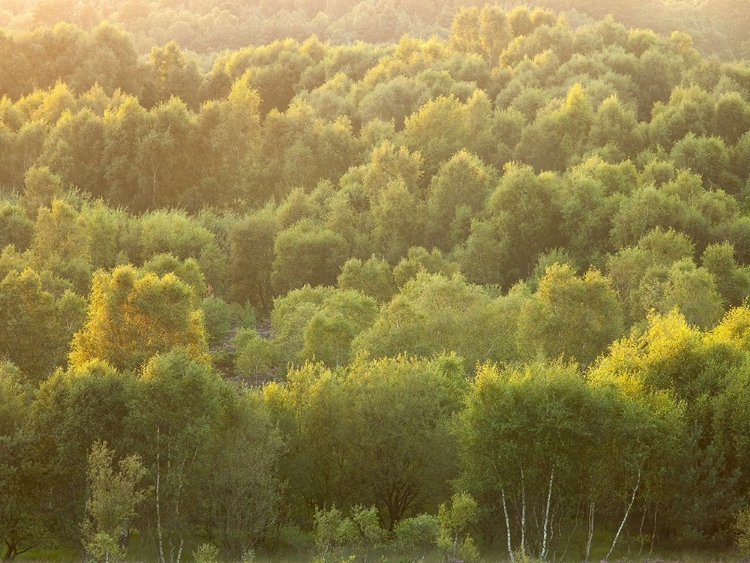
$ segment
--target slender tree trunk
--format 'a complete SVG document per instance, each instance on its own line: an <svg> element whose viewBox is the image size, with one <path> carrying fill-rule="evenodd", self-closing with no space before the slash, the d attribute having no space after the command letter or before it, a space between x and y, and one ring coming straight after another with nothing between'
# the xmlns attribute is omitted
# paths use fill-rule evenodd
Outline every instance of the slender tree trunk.
<svg viewBox="0 0 750 563"><path fill-rule="evenodd" d="M521 525L521 546L525 551L525 539L526 517L526 508L525 485L525 480L523 468L522 466L520 470L521 474L521 494L522 502Z"/></svg>
<svg viewBox="0 0 750 563"><path fill-rule="evenodd" d="M157 523L157 534L160 563L166 563L164 555L163 543L163 539L161 519L160 494L160 431L157 427L157 460L156 487L155 491L156 501Z"/></svg>
<svg viewBox="0 0 750 563"><path fill-rule="evenodd" d="M181 557L183 550L184 543L184 539L185 538L181 537L178 551L177 556L176 563L180 563Z"/></svg>
<svg viewBox="0 0 750 563"><path fill-rule="evenodd" d="M605 559L606 562L611 555L615 547L621 532L625 524L630 511L632 507L639 487L641 476L641 471L639 467L638 472L638 476L636 484L632 494L631 500L626 510L625 514L621 523L615 536L611 547Z"/></svg>
<svg viewBox="0 0 750 563"><path fill-rule="evenodd" d="M657 517L658 503L655 503L654 514L654 526L651 538L649 555L650 557L653 551L653 550L656 532L657 526Z"/></svg>
<svg viewBox="0 0 750 563"><path fill-rule="evenodd" d="M555 468L553 464L551 472L549 484L547 500L543 525L543 533L542 546L540 554L540 559L544 560L547 555L548 545L547 547L548 537L548 532L549 518L551 499Z"/></svg>
<svg viewBox="0 0 750 563"><path fill-rule="evenodd" d="M502 500L505 519L506 524L507 540L507 546L509 557L510 562L513 563L514 559L512 549L511 535L510 526L510 521L508 513L504 488L501 488Z"/></svg>
<svg viewBox="0 0 750 563"><path fill-rule="evenodd" d="M593 537L594 533L595 513L595 502L592 500L589 505L587 541L585 555L585 560L588 561L590 556L590 551Z"/></svg>

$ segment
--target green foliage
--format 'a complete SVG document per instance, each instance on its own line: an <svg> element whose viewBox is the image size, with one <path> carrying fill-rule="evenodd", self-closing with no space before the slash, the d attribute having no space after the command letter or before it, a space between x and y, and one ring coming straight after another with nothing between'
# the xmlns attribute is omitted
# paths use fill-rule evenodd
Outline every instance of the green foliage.
<svg viewBox="0 0 750 563"><path fill-rule="evenodd" d="M248 217L234 225L230 234L230 262L228 271L231 281L231 293L235 300L241 302L248 301L255 307L265 311L270 308L272 295L271 278L274 242L277 230L277 221L271 210L266 209Z"/></svg>
<svg viewBox="0 0 750 563"><path fill-rule="evenodd" d="M355 352L366 352L375 357L388 357L404 353L428 357L451 351L461 356L468 368L487 360L509 361L516 358L515 329L522 298L518 293L494 299L483 287L468 284L460 275L449 279L441 275L421 272L413 279L407 282L391 302L382 308L373 325L354 339L352 346Z"/></svg>
<svg viewBox="0 0 750 563"><path fill-rule="evenodd" d="M205 352L206 345L202 314L196 306L193 290L171 273L160 278L154 274L140 272L131 266L121 266L109 273L99 272L95 277L92 288L88 315L84 327L74 335L70 360L73 365L82 365L93 359L106 360L119 369L136 369L155 354L167 351L176 346L184 346L194 358Z"/></svg>
<svg viewBox="0 0 750 563"><path fill-rule="evenodd" d="M520 312L517 336L520 350L532 359L554 359L559 357L574 359L585 366L591 364L623 331L622 312L615 293L601 274L593 269L580 278L576 277L568 265L555 264L548 267L535 295L523 305Z"/></svg>
<svg viewBox="0 0 750 563"><path fill-rule="evenodd" d="M480 559L473 539L470 535L462 533L476 518L477 503L468 493L457 493L452 496L450 506L441 503L438 514L438 519L440 530L437 539L437 545L444 553L447 558L455 559L459 556L463 560L477 563ZM463 539L459 544L462 534Z"/></svg>
<svg viewBox="0 0 750 563"><path fill-rule="evenodd" d="M257 391L241 392L231 400L228 424L222 432L215 434L213 439L218 441L211 462L214 468L200 485L204 495L200 500L202 508L196 521L221 540L233 557L241 556L252 563L254 557L251 547L272 538L283 516L285 486L279 475L279 462L285 447L281 434L274 424Z"/></svg>
<svg viewBox="0 0 750 563"><path fill-rule="evenodd" d="M451 262L444 257L443 253L436 249L429 252L423 247L411 247L405 257L401 259L397 265L393 268L393 277L395 282L398 287L402 287L410 280L416 277L421 272L426 272L430 274L441 274L449 279L459 273L459 271L456 264Z"/></svg>
<svg viewBox="0 0 750 563"><path fill-rule="evenodd" d="M439 520L436 516L425 514L421 514L408 518L404 518L397 523L394 529L397 544L404 549L422 554L426 553L436 545L440 528Z"/></svg>
<svg viewBox="0 0 750 563"><path fill-rule="evenodd" d="M429 361L400 357L373 361L358 357L351 365L335 372L309 364L288 374L288 383L284 388L268 387L265 395L278 411L297 420L287 431L292 455L288 469L295 493L320 504L325 499L344 506L375 505L389 528L419 506L436 506L455 468L454 448L449 431L450 416L458 410L466 384L460 364L455 357L443 357ZM298 473L302 472L310 478L299 480ZM297 444L308 444L312 447L297 449ZM376 434L371 431L374 425L380 429Z"/></svg>
<svg viewBox="0 0 750 563"><path fill-rule="evenodd" d="M239 375L248 376L258 374L262 374L268 371L278 364L278 359L277 346L275 342L263 338L258 335L255 329L251 328L243 328L238 330L233 340L233 345L235 349L234 369Z"/></svg>
<svg viewBox="0 0 750 563"><path fill-rule="evenodd" d="M375 320L377 312L377 305L373 299L353 291L337 291L328 299L324 302L322 307L311 318L304 328L303 337L304 346L299 353L300 360L320 361L329 366L346 365L351 359L351 343L362 331L370 327Z"/></svg>
<svg viewBox="0 0 750 563"><path fill-rule="evenodd" d="M206 539L236 560L253 548L290 545L302 556L312 527L315 508L331 522L319 556L336 563L386 553L394 533L404 558L424 557L438 541L449 556L474 562L481 546L509 538L508 556L523 562L589 552L587 538L637 538L656 546L726 547L737 514L750 492L748 398L750 218L744 216L750 192L750 73L741 61L750 31L743 0L601 4L587 0L550 0L549 9L367 0L188 3L175 7L144 0L119 4L70 0L36 6L11 1L1 11L0 65L0 477L0 556L11 560L35 545L88 546L89 555L102 560L123 558L124 537L103 517L123 474L96 444L108 443L122 460L142 459L149 495L129 518L151 559L174 563ZM462 490L476 499L470 524L458 526L450 511L466 504ZM229 379L224 381L207 364L209 346ZM92 447L101 454L96 476L86 470Z"/></svg>
<svg viewBox="0 0 750 563"><path fill-rule="evenodd" d="M62 306L62 302L43 289L40 277L34 270L24 269L23 271L11 270L0 282L0 355L18 366L27 378L35 382L40 382L52 373L54 368L64 363L64 351L68 344L70 335L65 329L68 322L77 328L77 319L75 314L65 318L61 314L66 312Z"/></svg>
<svg viewBox="0 0 750 563"><path fill-rule="evenodd" d="M396 290L393 274L389 265L385 260L373 256L365 261L355 258L351 258L345 262L337 279L338 286L345 290L356 290L373 298L380 303L390 301Z"/></svg>
<svg viewBox="0 0 750 563"><path fill-rule="evenodd" d="M24 209L21 206L4 203L0 205L0 247L3 248L10 244L14 245L17 250L24 251L29 247L34 233L34 226L32 222L28 217Z"/></svg>
<svg viewBox="0 0 750 563"><path fill-rule="evenodd" d="M64 372L59 370L40 386L30 411L29 428L31 443L45 453L37 459L44 471L45 479L41 484L48 490L44 515L56 536L80 545L81 524L86 514L88 457L94 444L100 441L104 441L121 451L127 429L126 419L133 381L132 376L118 372L103 361L91 361L84 365L71 368Z"/></svg>
<svg viewBox="0 0 750 563"><path fill-rule="evenodd" d="M341 512L333 506L330 510L320 510L316 509L315 516L315 541L316 545L324 554L345 543L351 538L351 522L343 518Z"/></svg>
<svg viewBox="0 0 750 563"><path fill-rule="evenodd" d="M750 528L750 512L746 507L738 514L735 526L737 537L736 541L738 549L742 555L746 555L750 550L750 544L748 540L748 531Z"/></svg>
<svg viewBox="0 0 750 563"><path fill-rule="evenodd" d="M4 500L0 508L0 538L4 543L3 556L11 561L19 554L34 546L47 530L43 506L38 497L42 484L39 470L28 456L29 441L28 433L24 432L32 396L32 388L23 381L21 374L17 367L7 362L1 362L0 367L0 460L0 493Z"/></svg>
<svg viewBox="0 0 750 563"><path fill-rule="evenodd" d="M154 255L145 262L142 269L146 272L151 272L161 277L171 273L192 288L196 297L200 298L206 293L206 285L204 276L197 261L193 258L189 258L183 261L168 253Z"/></svg>
<svg viewBox="0 0 750 563"><path fill-rule="evenodd" d="M194 559L196 563L217 563L218 560L219 550L216 546L208 543L205 543L200 545L193 555Z"/></svg>
<svg viewBox="0 0 750 563"><path fill-rule="evenodd" d="M145 493L138 488L138 482L143 478L145 471L138 457L132 456L121 460L117 472L113 467L115 452L109 449L105 443L97 442L92 447L88 462L88 477L91 493L86 505L87 516L83 524L84 544L88 553L97 561L120 561L124 559L125 552L118 543L127 534L136 514L136 508L145 499Z"/></svg>
<svg viewBox="0 0 750 563"><path fill-rule="evenodd" d="M284 294L293 289L299 288L307 284L314 286L321 285L335 285L336 276L346 258L347 246L346 241L339 234L306 221L301 221L294 226L279 233L274 244L274 258L271 273L271 284L276 294Z"/></svg>
<svg viewBox="0 0 750 563"><path fill-rule="evenodd" d="M231 306L220 298L210 295L201 300L201 308L209 345L214 346L221 345L226 340L231 328Z"/></svg>
<svg viewBox="0 0 750 563"><path fill-rule="evenodd" d="M160 529L163 539L159 547L159 556L183 544L191 524L199 519L204 486L212 472L217 443L216 437L226 427L228 410L232 393L231 388L211 370L207 363L193 359L185 349L177 348L169 352L154 356L144 367L135 385L135 391L128 406L128 417L125 426L136 453L140 455L149 477L148 484L155 490L143 507L150 518L160 517Z"/></svg>

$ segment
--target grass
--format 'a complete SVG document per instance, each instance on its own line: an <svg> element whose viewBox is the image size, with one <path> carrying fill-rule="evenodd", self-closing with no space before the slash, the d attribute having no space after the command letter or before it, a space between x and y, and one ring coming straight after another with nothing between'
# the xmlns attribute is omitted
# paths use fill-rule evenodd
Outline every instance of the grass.
<svg viewBox="0 0 750 563"><path fill-rule="evenodd" d="M640 543L633 538L621 538L617 548L610 562L622 561L644 563L733 563L748 560L734 550L713 551L683 548L663 548L650 553L648 543L639 551ZM289 542L272 551L256 550L255 563L311 563L316 555L309 537L285 538ZM446 559L437 548L425 554L408 553L390 548L378 548L360 554L355 563L446 563ZM17 561L24 563L76 563L84 561L82 553L75 548L36 548L18 557ZM131 538L127 561L137 563L156 563L157 557L154 547L136 535ZM564 546L558 546L557 550L550 553L548 561L552 563L580 563L583 559L583 540L573 536L563 558ZM482 563L504 563L509 561L504 537L498 537L490 549L482 550ZM603 560L609 550L612 538L610 533L595 534L591 552L590 562L597 563ZM324 563L340 563L348 561L349 551L344 550L336 554L329 554ZM193 553L202 542L184 546L182 563L193 563ZM220 559L218 563L239 563L235 561ZM532 552L529 563L537 563Z"/></svg>

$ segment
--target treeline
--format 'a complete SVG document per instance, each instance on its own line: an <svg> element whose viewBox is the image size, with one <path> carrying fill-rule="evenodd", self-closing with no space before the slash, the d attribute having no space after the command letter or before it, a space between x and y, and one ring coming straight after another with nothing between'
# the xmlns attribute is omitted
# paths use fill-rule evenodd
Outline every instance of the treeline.
<svg viewBox="0 0 750 563"><path fill-rule="evenodd" d="M240 2L236 0L217 2L203 0L179 3L161 0L129 0L125 2L98 0L47 0L43 1L17 0L7 3L0 11L0 27L16 31L31 30L39 26L53 26L61 22L72 23L90 32L100 21L110 21L132 34L138 51L145 54L154 46L174 41L184 49L204 54L236 49L252 44L261 45L288 38L301 41L313 35L337 44L351 43L359 40L376 43L397 42L404 34L425 39L432 36L447 37L452 19L461 6L485 5L484 0L422 2L418 0L297 0ZM652 1L634 0L606 3L589 0L532 0L525 5L549 9L562 14L577 27L610 14L626 27L649 28L662 33L678 30L690 34L701 52L726 59L750 57L750 11L745 0ZM513 1L497 2L507 11L514 7Z"/></svg>
<svg viewBox="0 0 750 563"><path fill-rule="evenodd" d="M121 267L97 282L112 292L104 298L95 290L86 327L75 336L69 364L34 388L20 370L6 361L0 369L1 536L9 559L35 545L85 547L97 561L127 545L157 560L178 561L206 542L220 547L224 558L249 560L248 549L281 550L301 559L317 552L323 560L371 556L376 549L387 558L419 557L435 549L476 562L480 548L513 557L574 558L637 556L670 546L724 548L734 541L734 524L748 493L746 443L750 425L747 308L734 309L711 331L691 327L679 313L651 316L645 329L619 341L591 367L582 371L575 363L537 362L504 366L488 363L468 371L459 356L359 358L333 369L314 362L289 370L284 381L248 390L219 376L207 362L199 328L166 335L156 331L180 327L186 310L175 303L167 313L164 298L179 292L175 276L136 275ZM160 345L183 345L143 361L153 343L138 332L146 315ZM107 360L96 359L105 343ZM133 512L116 510L130 501Z"/></svg>
<svg viewBox="0 0 750 563"><path fill-rule="evenodd" d="M331 560L381 549L388 557L421 556L429 549L470 560L486 549L520 558L598 557L678 546L721 548L731 545L750 491L746 455L750 406L746 405L750 278L750 219L745 215L750 178L750 69L700 56L686 35L627 29L609 19L574 29L547 10L461 9L446 41L402 38L396 46L334 45L317 40L286 41L224 53L206 74L173 43L153 50L148 62L140 61L128 36L106 24L89 34L67 26L3 40L2 72L0 110L0 494L0 536L8 559L34 546L84 548L93 559L115 559L125 543L167 563L190 556L202 542L220 547L225 558L250 557L248 548L281 549ZM195 554L204 563L216 553L206 546Z"/></svg>

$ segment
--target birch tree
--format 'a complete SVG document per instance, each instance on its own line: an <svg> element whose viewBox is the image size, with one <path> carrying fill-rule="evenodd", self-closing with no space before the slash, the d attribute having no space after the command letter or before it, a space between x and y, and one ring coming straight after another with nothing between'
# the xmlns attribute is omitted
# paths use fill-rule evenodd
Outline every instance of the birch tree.
<svg viewBox="0 0 750 563"><path fill-rule="evenodd" d="M107 447L106 443L97 441L92 448L88 460L88 479L91 493L86 505L87 516L83 524L85 549L98 561L110 562L122 560L126 554L121 544L136 514L136 507L144 500L145 492L137 487L143 475L144 469L138 456L131 456L120 460L117 470L113 466L115 452Z"/></svg>
<svg viewBox="0 0 750 563"><path fill-rule="evenodd" d="M576 368L559 364L534 364L529 366L499 370L493 366L485 366L479 370L465 410L461 413L458 431L463 473L459 482L477 495L478 502L494 504L501 520L505 520L504 533L510 558L515 549L535 550L542 560L550 556L558 523L572 512L580 487L580 480L589 461L585 452L593 450L591 429L596 424L591 393ZM537 516L532 526L527 515L533 512Z"/></svg>
<svg viewBox="0 0 750 563"><path fill-rule="evenodd" d="M155 356L144 368L136 385L136 392L130 407L130 413L127 425L137 453L141 455L148 472L147 478L154 491L146 505L149 520L155 524L157 555L159 563L180 563L191 524L197 520L196 514L214 453L215 437L225 425L226 409L231 397L231 389L204 362L192 360L186 350L179 348L165 354Z"/></svg>

